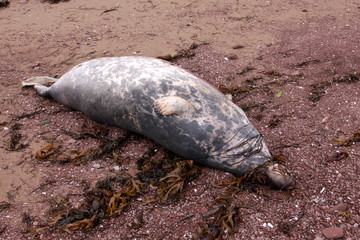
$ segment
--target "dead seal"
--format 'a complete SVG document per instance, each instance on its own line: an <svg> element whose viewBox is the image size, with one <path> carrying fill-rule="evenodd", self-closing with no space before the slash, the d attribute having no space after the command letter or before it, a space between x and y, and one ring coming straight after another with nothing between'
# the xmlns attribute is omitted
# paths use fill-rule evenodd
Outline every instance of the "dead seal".
<svg viewBox="0 0 360 240"><path fill-rule="evenodd" d="M158 59L146 57L110 57L91 60L77 65L57 80L49 77L37 77L29 79L23 82L24 86L33 85L39 94L44 97L49 97L70 108L83 112L91 119L138 133L152 139L177 154L196 163L230 172L237 176L242 176L256 170L261 169L262 178L279 188L285 188L292 184L292 177L280 166L271 162L272 156L262 137L248 119L243 111L216 89L197 77L180 68ZM56 82L48 88L48 82Z"/></svg>

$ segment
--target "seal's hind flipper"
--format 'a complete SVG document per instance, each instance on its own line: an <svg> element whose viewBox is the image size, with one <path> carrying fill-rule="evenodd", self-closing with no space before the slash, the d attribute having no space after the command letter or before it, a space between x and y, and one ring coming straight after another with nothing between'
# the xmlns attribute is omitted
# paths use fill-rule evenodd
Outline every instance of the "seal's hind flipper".
<svg viewBox="0 0 360 240"><path fill-rule="evenodd" d="M33 77L26 80L22 82L23 87L39 85L45 86L49 87L50 86L54 83L55 83L57 79L45 76L39 76L37 77Z"/></svg>
<svg viewBox="0 0 360 240"><path fill-rule="evenodd" d="M164 97L159 99L155 101L155 108L158 113L165 116L172 115L177 115L188 116L194 113L194 108L192 104L186 100L180 97L174 96L167 96L169 97Z"/></svg>
<svg viewBox="0 0 360 240"><path fill-rule="evenodd" d="M22 82L23 87L34 86L38 93L40 95L43 97L50 97L49 91L49 87L54 83L55 83L57 79L45 76L38 76L40 77L36 77L30 78Z"/></svg>

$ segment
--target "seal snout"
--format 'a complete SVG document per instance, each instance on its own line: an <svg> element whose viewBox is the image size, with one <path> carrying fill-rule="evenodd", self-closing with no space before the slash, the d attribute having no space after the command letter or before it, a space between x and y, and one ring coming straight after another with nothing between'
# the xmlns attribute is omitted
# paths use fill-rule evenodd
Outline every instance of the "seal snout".
<svg viewBox="0 0 360 240"><path fill-rule="evenodd" d="M281 190L289 190L294 188L296 183L294 179L284 166L276 163L275 164L271 164L265 167L260 170L257 176L257 180L261 183L271 186L273 188Z"/></svg>

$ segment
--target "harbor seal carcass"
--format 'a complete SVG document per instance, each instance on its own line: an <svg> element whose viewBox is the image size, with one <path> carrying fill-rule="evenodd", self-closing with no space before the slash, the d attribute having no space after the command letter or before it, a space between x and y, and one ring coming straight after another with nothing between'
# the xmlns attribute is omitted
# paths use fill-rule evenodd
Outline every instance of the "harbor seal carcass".
<svg viewBox="0 0 360 240"><path fill-rule="evenodd" d="M58 102L71 108L82 112L92 119L138 133L152 139L177 154L196 163L230 172L237 176L242 176L261 166L269 165L272 158L271 154L261 135L250 122L243 111L220 92L209 84L188 72L180 68L162 60L154 58L133 56L134 57L110 57L91 60L77 65L57 80L49 77L37 77L29 79L23 82L23 86L34 85L40 96L53 98ZM276 165L271 164L261 171L276 187L285 188L293 182L287 171ZM55 82L51 87L46 86L46 82Z"/></svg>

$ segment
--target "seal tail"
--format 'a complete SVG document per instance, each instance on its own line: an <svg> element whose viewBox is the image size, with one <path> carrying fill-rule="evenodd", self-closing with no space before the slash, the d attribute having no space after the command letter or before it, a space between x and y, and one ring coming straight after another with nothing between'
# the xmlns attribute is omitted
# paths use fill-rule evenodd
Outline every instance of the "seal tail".
<svg viewBox="0 0 360 240"><path fill-rule="evenodd" d="M49 91L49 87L54 83L57 81L57 80L58 79L45 76L40 76L36 77L33 77L26 80L22 82L23 87L27 87L34 86L40 96L45 97L50 97Z"/></svg>

